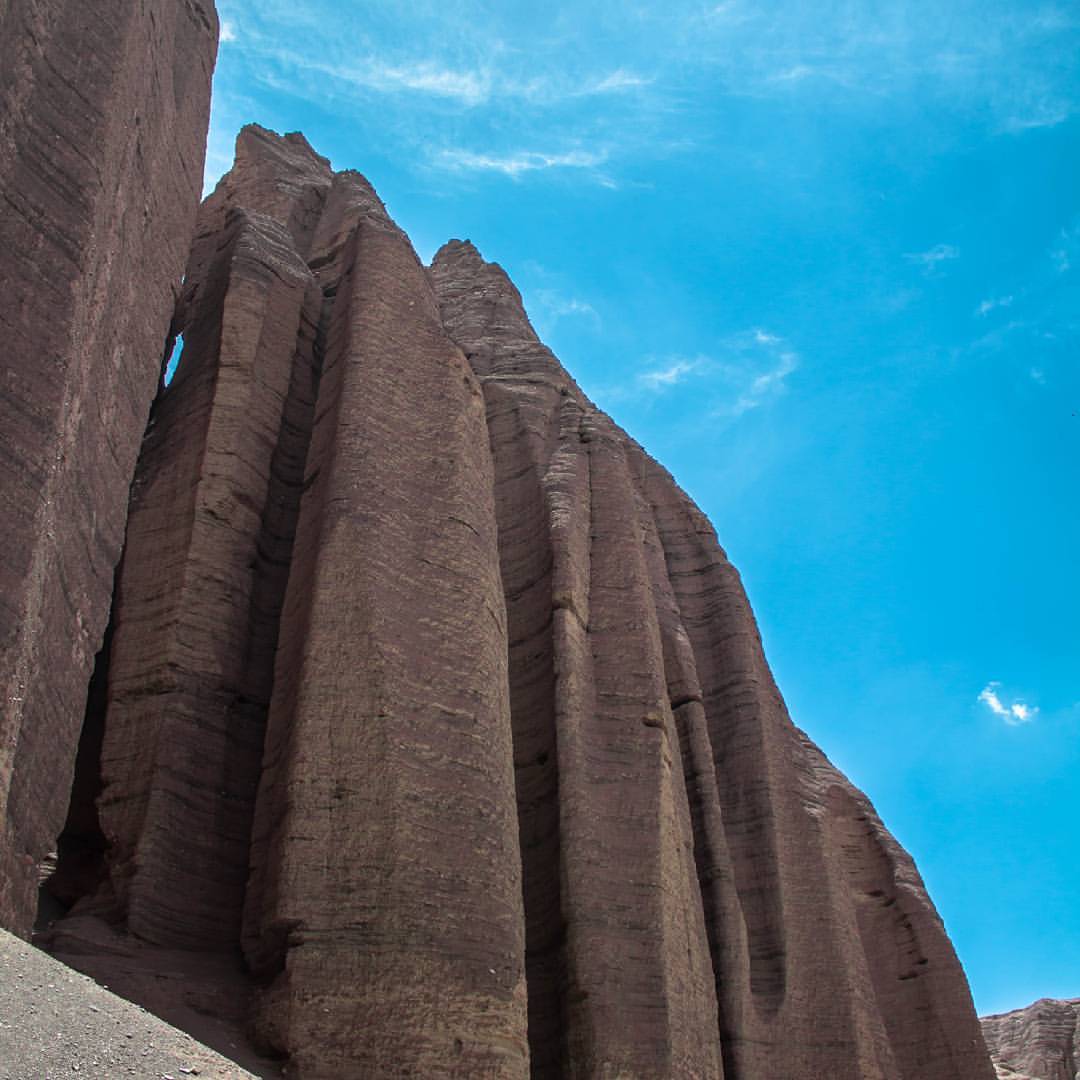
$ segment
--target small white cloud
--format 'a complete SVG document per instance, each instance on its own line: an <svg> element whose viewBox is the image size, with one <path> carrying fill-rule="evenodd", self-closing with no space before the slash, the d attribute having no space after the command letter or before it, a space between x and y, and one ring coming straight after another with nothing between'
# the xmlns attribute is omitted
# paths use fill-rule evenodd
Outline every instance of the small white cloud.
<svg viewBox="0 0 1080 1080"><path fill-rule="evenodd" d="M767 345L777 344L781 339L776 335L756 328L753 332L755 341L760 344Z"/></svg>
<svg viewBox="0 0 1080 1080"><path fill-rule="evenodd" d="M1042 369L1033 367L1029 372L1030 377L1032 380L1040 385L1045 385L1046 381L1045 373Z"/></svg>
<svg viewBox="0 0 1080 1080"><path fill-rule="evenodd" d="M958 248L952 245L941 243L926 251L914 253L905 253L904 258L913 263L920 265L928 272L932 271L945 261L956 259L961 255Z"/></svg>
<svg viewBox="0 0 1080 1080"><path fill-rule="evenodd" d="M978 700L984 704L996 716L1001 718L1008 726L1017 726L1033 721L1038 712L1038 708L1030 706L1023 701L1015 700L1006 705L1002 700L998 691L1001 684L996 681L992 681L978 694Z"/></svg>
<svg viewBox="0 0 1080 1080"><path fill-rule="evenodd" d="M437 160L445 167L455 171L491 171L498 172L515 179L528 172L553 168L592 169L606 161L606 154L583 151L575 151L553 154L534 151L524 151L506 155L484 154L461 149L446 149L439 154Z"/></svg>
<svg viewBox="0 0 1080 1080"><path fill-rule="evenodd" d="M976 309L975 314L981 317L985 316L990 312L998 308L1006 308L1011 306L1014 300L1014 296L1008 295L1003 297L986 299L981 302Z"/></svg>
<svg viewBox="0 0 1080 1080"><path fill-rule="evenodd" d="M980 692L978 700L984 703L996 716L1006 717L1009 715L1009 711L1002 703L995 689L998 683L991 683Z"/></svg>
<svg viewBox="0 0 1080 1080"><path fill-rule="evenodd" d="M649 85L653 81L640 76L621 68L609 74L589 88L590 93L612 93L635 89Z"/></svg>
<svg viewBox="0 0 1080 1080"><path fill-rule="evenodd" d="M1073 112L1071 104L1061 101L1042 101L1033 103L1031 111L1011 114L1005 117L1001 125L1001 130L1008 134L1019 134L1029 130L1056 126L1068 120Z"/></svg>
<svg viewBox="0 0 1080 1080"><path fill-rule="evenodd" d="M707 18L736 24L744 22L752 17L740 0L724 0L705 14Z"/></svg>
<svg viewBox="0 0 1080 1080"><path fill-rule="evenodd" d="M767 82L775 84L798 84L810 79L819 79L844 85L848 83L848 78L843 71L825 65L800 63L778 71L767 77Z"/></svg>
<svg viewBox="0 0 1080 1080"><path fill-rule="evenodd" d="M770 396L782 392L785 388L785 379L798 368L799 358L796 352L788 350L780 352L775 366L769 370L754 377L748 389L737 400L733 410L736 416L758 407Z"/></svg>
<svg viewBox="0 0 1080 1080"><path fill-rule="evenodd" d="M1050 251L1049 255L1056 271L1063 274L1072 269L1080 255L1080 223L1075 223L1060 230L1054 246Z"/></svg>
<svg viewBox="0 0 1080 1080"><path fill-rule="evenodd" d="M484 73L469 71L452 71L427 62L397 66L373 64L369 67L363 80L374 89L393 89L400 88L459 100L467 105L476 105L486 100L490 92L490 80Z"/></svg>
<svg viewBox="0 0 1080 1080"><path fill-rule="evenodd" d="M482 68L455 70L427 60L398 63L388 63L374 57L350 57L347 62L336 62L321 55L311 55L286 48L262 49L263 55L281 67L311 77L326 77L358 89L384 94L414 92L453 100L466 107L475 107L486 102L492 94L492 77L490 72ZM261 76L265 80L272 77L264 71ZM290 79L289 86L296 80Z"/></svg>
<svg viewBox="0 0 1080 1080"><path fill-rule="evenodd" d="M235 24L228 20L223 20L220 26L219 41L222 43L237 41L237 34Z"/></svg>
<svg viewBox="0 0 1080 1080"><path fill-rule="evenodd" d="M544 313L555 319L575 316L592 318L599 322L599 315L593 306L587 302L574 297L566 297L551 289L538 289L535 294L536 301Z"/></svg>
<svg viewBox="0 0 1080 1080"><path fill-rule="evenodd" d="M645 388L657 391L671 387L685 381L688 376L697 371L703 366L703 360L699 358L694 360L679 359L672 362L665 367L644 372L637 376L638 383Z"/></svg>

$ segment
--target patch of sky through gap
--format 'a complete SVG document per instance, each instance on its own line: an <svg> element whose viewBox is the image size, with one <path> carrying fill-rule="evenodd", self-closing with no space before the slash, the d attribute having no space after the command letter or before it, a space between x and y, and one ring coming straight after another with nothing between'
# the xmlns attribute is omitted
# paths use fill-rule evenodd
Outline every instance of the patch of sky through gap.
<svg viewBox="0 0 1080 1080"><path fill-rule="evenodd" d="M183 334L177 334L170 357L166 365L164 376L164 385L169 386L175 374L181 360L184 344Z"/></svg>

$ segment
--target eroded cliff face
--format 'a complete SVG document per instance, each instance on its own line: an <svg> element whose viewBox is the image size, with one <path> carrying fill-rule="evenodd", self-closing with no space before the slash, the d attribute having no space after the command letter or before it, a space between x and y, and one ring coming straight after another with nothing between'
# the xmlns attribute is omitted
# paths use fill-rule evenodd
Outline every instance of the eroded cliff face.
<svg viewBox="0 0 1080 1080"><path fill-rule="evenodd" d="M983 1033L1000 1080L1075 1080L1080 1074L1080 999L1042 999L1025 1008L981 1018Z"/></svg>
<svg viewBox="0 0 1080 1080"><path fill-rule="evenodd" d="M137 470L125 556L118 577L110 658L98 694L101 861L68 917L98 913L152 947L243 955L255 990L254 1031L300 1076L725 1077L729 1080L989 1080L993 1075L962 972L917 872L864 799L791 723L769 672L742 585L706 520L665 471L590 402L533 332L513 284L468 243L450 242L426 269L361 176L334 172L303 140L248 127L239 136L236 165L201 210L177 321L186 343L177 377L157 402Z"/></svg>
<svg viewBox="0 0 1080 1080"><path fill-rule="evenodd" d="M90 674L105 631L126 517L128 489L154 394L201 187L218 22L212 0L6 0L0 4L0 425L0 827L0 924L25 935L33 923L40 869L64 822Z"/></svg>

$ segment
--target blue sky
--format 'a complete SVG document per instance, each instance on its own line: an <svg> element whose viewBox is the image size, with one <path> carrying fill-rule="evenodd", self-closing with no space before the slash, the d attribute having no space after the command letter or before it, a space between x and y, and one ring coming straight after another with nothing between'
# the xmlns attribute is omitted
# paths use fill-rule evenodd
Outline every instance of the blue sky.
<svg viewBox="0 0 1080 1080"><path fill-rule="evenodd" d="M771 662L794 718L871 797L889 826L915 856L967 970L980 1012L1003 1011L1042 996L1080 996L1080 889L1076 805L1080 764L1080 501L1080 9L1068 2L896 2L530 3L218 0L223 25L207 169L210 183L228 167L235 130L247 121L304 133L322 154L368 175L425 260L449 237L469 238L510 272L539 331L590 395L665 464L708 513L745 579Z"/></svg>

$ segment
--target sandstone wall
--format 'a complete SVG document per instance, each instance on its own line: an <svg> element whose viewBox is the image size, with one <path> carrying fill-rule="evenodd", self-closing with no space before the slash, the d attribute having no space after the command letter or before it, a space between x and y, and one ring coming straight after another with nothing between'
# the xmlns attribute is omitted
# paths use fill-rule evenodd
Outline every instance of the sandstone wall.
<svg viewBox="0 0 1080 1080"><path fill-rule="evenodd" d="M659 465L591 404L533 332L512 283L468 243L450 242L426 270L362 176L336 173L301 139L247 127L239 136L236 166L202 208L179 316L187 347L176 379L157 404L134 488L128 546L118 583L101 757L105 884L75 908L109 913L151 944L243 953L259 996L253 1027L298 1076L725 1077L729 1080L989 1080L993 1075L960 966L916 871L865 800L791 723L768 670L748 601L708 522Z"/></svg>
<svg viewBox="0 0 1080 1080"><path fill-rule="evenodd" d="M0 5L0 276L0 545L0 867L0 924L25 935L33 921L40 864L54 845L64 820L91 669L108 619L115 569L123 540L128 490L157 381L201 187L217 29L213 0L4 0Z"/></svg>

